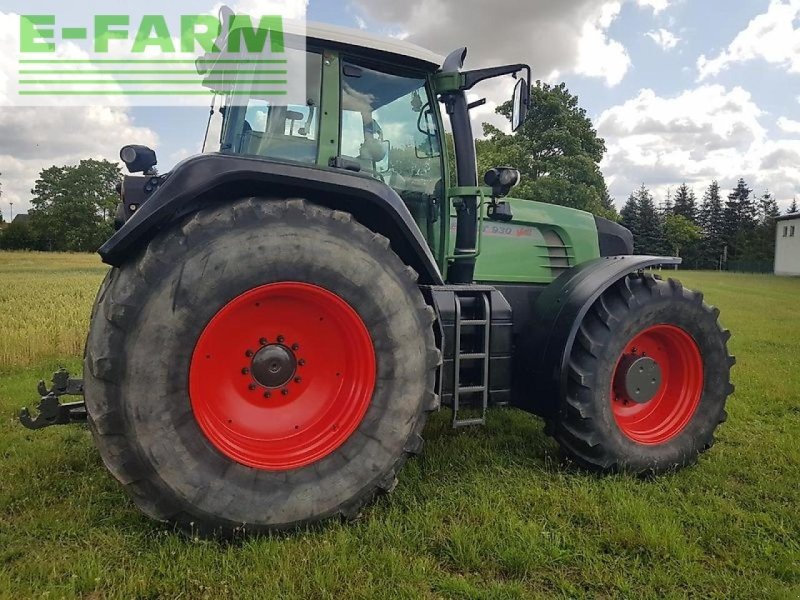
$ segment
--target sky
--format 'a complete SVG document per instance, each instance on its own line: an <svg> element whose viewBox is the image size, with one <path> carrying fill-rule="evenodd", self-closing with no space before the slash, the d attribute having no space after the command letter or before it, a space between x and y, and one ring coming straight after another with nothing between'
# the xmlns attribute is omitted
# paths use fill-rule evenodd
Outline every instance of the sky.
<svg viewBox="0 0 800 600"><path fill-rule="evenodd" d="M618 206L642 183L652 189L658 202L684 181L700 196L714 178L727 190L742 176L759 195L768 189L785 209L794 197L800 198L800 0L501 0L497 2L474 0L240 0L230 2L238 12L268 14L278 4L291 14L307 13L308 20L352 27L413 42L444 55L461 45L469 48L466 69L520 61L532 64L535 79L566 83L594 123L608 150L601 167ZM200 150L209 110L201 108L116 107L0 108L0 180L4 184L0 207L7 220L11 201L16 214L27 210L36 174L54 164L70 164L87 157L117 160L119 148L126 143L145 143L157 150L161 172ZM493 109L510 95L509 85L496 81L475 89L474 98L486 96L488 104L472 112L477 134L483 121L504 125ZM20 14L37 13L33 0L0 0L0 47L9 44ZM170 10L200 13L215 9L213 0L172 0ZM108 12L107 4L93 0L74 4L83 11ZM0 52L0 93L3 87L3 62L10 54Z"/></svg>

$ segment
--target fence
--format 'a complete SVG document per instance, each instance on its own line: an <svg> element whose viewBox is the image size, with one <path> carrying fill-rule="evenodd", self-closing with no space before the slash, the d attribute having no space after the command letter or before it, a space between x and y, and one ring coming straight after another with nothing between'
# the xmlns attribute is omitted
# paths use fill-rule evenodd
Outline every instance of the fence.
<svg viewBox="0 0 800 600"><path fill-rule="evenodd" d="M740 261L732 260L727 263L727 271L733 272L750 273L774 273L774 263L771 261Z"/></svg>

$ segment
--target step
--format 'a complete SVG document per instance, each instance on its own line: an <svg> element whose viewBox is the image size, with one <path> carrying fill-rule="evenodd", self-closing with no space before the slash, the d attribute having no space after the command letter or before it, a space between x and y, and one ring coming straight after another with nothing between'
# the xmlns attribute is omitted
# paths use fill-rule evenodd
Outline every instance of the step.
<svg viewBox="0 0 800 600"><path fill-rule="evenodd" d="M481 385L479 386L473 386L459 387L458 390L459 393L475 393L482 392L486 391L486 386Z"/></svg>
<svg viewBox="0 0 800 600"><path fill-rule="evenodd" d="M483 319L475 319L469 320L471 319L460 320L461 326L483 326L487 325L487 320Z"/></svg>
<svg viewBox="0 0 800 600"><path fill-rule="evenodd" d="M477 360L486 358L486 353L465 353L459 355L459 360Z"/></svg>
<svg viewBox="0 0 800 600"><path fill-rule="evenodd" d="M472 419L454 420L452 424L454 428L470 426L479 425L485 425L485 418L476 418Z"/></svg>

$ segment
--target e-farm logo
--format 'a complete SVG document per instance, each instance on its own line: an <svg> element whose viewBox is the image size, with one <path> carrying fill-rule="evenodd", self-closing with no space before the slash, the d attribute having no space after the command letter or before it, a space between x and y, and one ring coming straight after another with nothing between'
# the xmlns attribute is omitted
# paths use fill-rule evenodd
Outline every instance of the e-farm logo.
<svg viewBox="0 0 800 600"><path fill-rule="evenodd" d="M139 18L120 14L95 15L88 26L59 26L57 14L21 15L19 34L19 75L17 92L20 97L115 96L205 96L216 93L231 95L286 96L289 71L283 18L279 15L254 16L230 14L225 20L209 15L185 15L172 19L159 15L145 15ZM65 58L59 49L69 44L87 58Z"/></svg>

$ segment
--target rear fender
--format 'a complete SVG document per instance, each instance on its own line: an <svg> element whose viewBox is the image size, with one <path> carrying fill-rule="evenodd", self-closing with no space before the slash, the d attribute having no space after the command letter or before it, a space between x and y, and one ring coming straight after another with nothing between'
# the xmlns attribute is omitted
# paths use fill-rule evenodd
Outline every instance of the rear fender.
<svg viewBox="0 0 800 600"><path fill-rule="evenodd" d="M514 405L547 418L553 416L566 390L567 378L567 363L581 322L595 301L615 283L628 275L654 266L680 264L681 258L648 256L615 256L595 259L581 264L563 273L544 289L535 302L533 311L534 329L521 345L516 363Z"/></svg>
<svg viewBox="0 0 800 600"><path fill-rule="evenodd" d="M443 280L433 255L407 207L393 189L374 178L338 170L298 164L283 163L261 159L217 154L205 154L186 159L166 176L160 186L98 251L103 261L114 266L119 266L154 237L161 228L186 215L216 203L233 201L245 197L299 197L330 208L351 213L359 222L390 240L392 248L404 262L419 273L421 284L441 285Z"/></svg>

